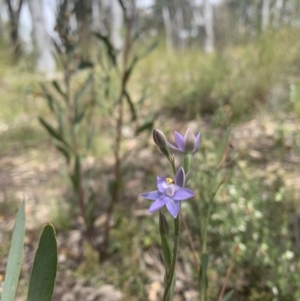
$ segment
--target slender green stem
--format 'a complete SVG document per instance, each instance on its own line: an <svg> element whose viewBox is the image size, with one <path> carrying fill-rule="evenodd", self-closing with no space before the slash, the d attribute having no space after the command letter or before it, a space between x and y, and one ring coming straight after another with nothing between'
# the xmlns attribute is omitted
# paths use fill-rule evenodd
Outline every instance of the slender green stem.
<svg viewBox="0 0 300 301"><path fill-rule="evenodd" d="M171 163L174 174L175 176L176 172L175 164L174 160L172 161L171 162Z"/></svg>
<svg viewBox="0 0 300 301"><path fill-rule="evenodd" d="M201 255L206 254L207 252L207 236L209 220L211 215L212 205L215 197L219 189L224 182L223 178L219 183L215 190L212 193L210 197L206 216L204 222L203 227L202 240ZM201 289L200 292L200 299L201 301L205 301L206 299L206 293L207 289L206 282L206 277L201 277L200 284ZM200 257L203 258L203 256ZM202 262L201 265L202 267Z"/></svg>
<svg viewBox="0 0 300 301"><path fill-rule="evenodd" d="M163 297L163 301L167 301L168 296L170 292L170 290L173 280L175 272L175 268L177 259L178 248L179 244L180 222L180 219L179 214L174 220L175 233L174 242L173 252L172 261L171 265L170 270L167 276L167 285L165 289Z"/></svg>

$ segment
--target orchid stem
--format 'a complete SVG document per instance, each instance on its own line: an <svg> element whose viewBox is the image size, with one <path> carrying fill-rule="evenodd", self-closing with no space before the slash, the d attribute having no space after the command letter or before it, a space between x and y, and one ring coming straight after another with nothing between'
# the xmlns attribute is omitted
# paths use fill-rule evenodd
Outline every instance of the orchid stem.
<svg viewBox="0 0 300 301"><path fill-rule="evenodd" d="M179 243L180 223L180 218L178 214L177 218L174 219L174 224L175 228L174 233L175 231L174 243L172 261L171 266L169 272L167 276L167 285L165 289L163 297L163 301L167 301L169 299L167 299L170 292L171 284L172 286L173 279L175 275L175 268L177 259L178 247Z"/></svg>
<svg viewBox="0 0 300 301"><path fill-rule="evenodd" d="M176 171L175 164L174 160L169 162L171 162L171 163L174 174L176 174Z"/></svg>

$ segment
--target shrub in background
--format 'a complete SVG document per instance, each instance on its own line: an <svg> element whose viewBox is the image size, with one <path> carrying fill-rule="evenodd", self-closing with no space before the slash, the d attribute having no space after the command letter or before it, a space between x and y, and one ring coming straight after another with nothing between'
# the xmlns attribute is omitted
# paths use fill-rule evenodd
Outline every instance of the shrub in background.
<svg viewBox="0 0 300 301"><path fill-rule="evenodd" d="M289 84L290 76L300 77L296 68L299 57L299 45L298 40L299 32L295 30L284 30L277 32L267 32L261 35L255 40L236 46L229 46L215 54L206 54L192 48L182 53L168 54L161 47L153 57L142 64L144 70L140 71L152 75L147 82L154 87L159 87L156 91L156 99L162 99L163 106L167 111L183 113L186 118L191 119L198 115L212 114L219 113L235 120L245 117L259 109L263 109L265 105L277 101L286 109L288 102L288 94L279 97L273 92L279 88L288 91L285 86ZM225 118L226 123L229 118Z"/></svg>
<svg viewBox="0 0 300 301"><path fill-rule="evenodd" d="M40 122L52 138L55 146L65 158L69 171L68 175L73 187L73 192L76 197L81 217L84 222L86 238L90 244L98 253L100 262L106 258L109 241L111 222L115 205L122 197L122 182L126 169L123 165L124 155L122 147L123 133L123 128L125 124L134 132L139 133L152 128L154 120L154 114L149 116L143 121L138 120L138 111L143 104L144 96L137 103L133 100L128 84L137 63L155 48L156 43L149 45L144 49L136 51L136 46L141 32L133 28L133 24L136 12L134 6L130 8L124 6L121 0L125 23L125 35L124 46L121 51L115 48L107 36L95 31L94 35L101 43L99 65L98 71L91 61L82 60L78 51L78 42L74 33L70 31L67 9L67 0L61 3L58 15L56 29L60 37L60 44L56 44L56 52L63 74L63 81L52 81L52 92L48 85L42 85L42 89L52 116L54 126L43 117L39 118ZM86 186L92 175L84 173L84 162L87 155L91 150L100 116L109 118L112 128L109 134L114 136L110 151L114 159L112 170L113 177L108 184L109 202L104 210L105 216L105 222L103 228L102 241L97 238L100 234L95 228L96 211L98 198L94 190ZM107 115L101 116L96 108L96 104L100 106Z"/></svg>

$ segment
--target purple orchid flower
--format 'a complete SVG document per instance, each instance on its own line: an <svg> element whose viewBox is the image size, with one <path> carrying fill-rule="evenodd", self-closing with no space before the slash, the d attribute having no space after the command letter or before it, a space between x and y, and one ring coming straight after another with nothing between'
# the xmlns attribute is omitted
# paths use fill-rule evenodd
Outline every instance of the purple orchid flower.
<svg viewBox="0 0 300 301"><path fill-rule="evenodd" d="M141 194L144 198L154 201L150 207L148 212L154 212L160 209L165 205L167 209L174 218L178 216L180 209L182 199L183 200L189 199L195 195L194 192L189 189L183 187L185 180L185 175L184 170L181 166L178 170L175 177L175 182L174 179L157 176L157 184L158 190L154 191L148 192Z"/></svg>
<svg viewBox="0 0 300 301"><path fill-rule="evenodd" d="M184 136L183 136L176 131L174 133L176 146L168 142L167 144L171 150L181 153L194 153L198 148L200 144L200 132L195 136L193 132L190 128L188 128Z"/></svg>

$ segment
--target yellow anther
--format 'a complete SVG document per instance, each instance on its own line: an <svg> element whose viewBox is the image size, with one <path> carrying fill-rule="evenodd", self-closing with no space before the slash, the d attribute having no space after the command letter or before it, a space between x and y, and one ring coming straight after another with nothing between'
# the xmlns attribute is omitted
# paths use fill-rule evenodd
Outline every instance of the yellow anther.
<svg viewBox="0 0 300 301"><path fill-rule="evenodd" d="M166 178L167 183L169 184L173 184L174 182L175 181L171 178Z"/></svg>

